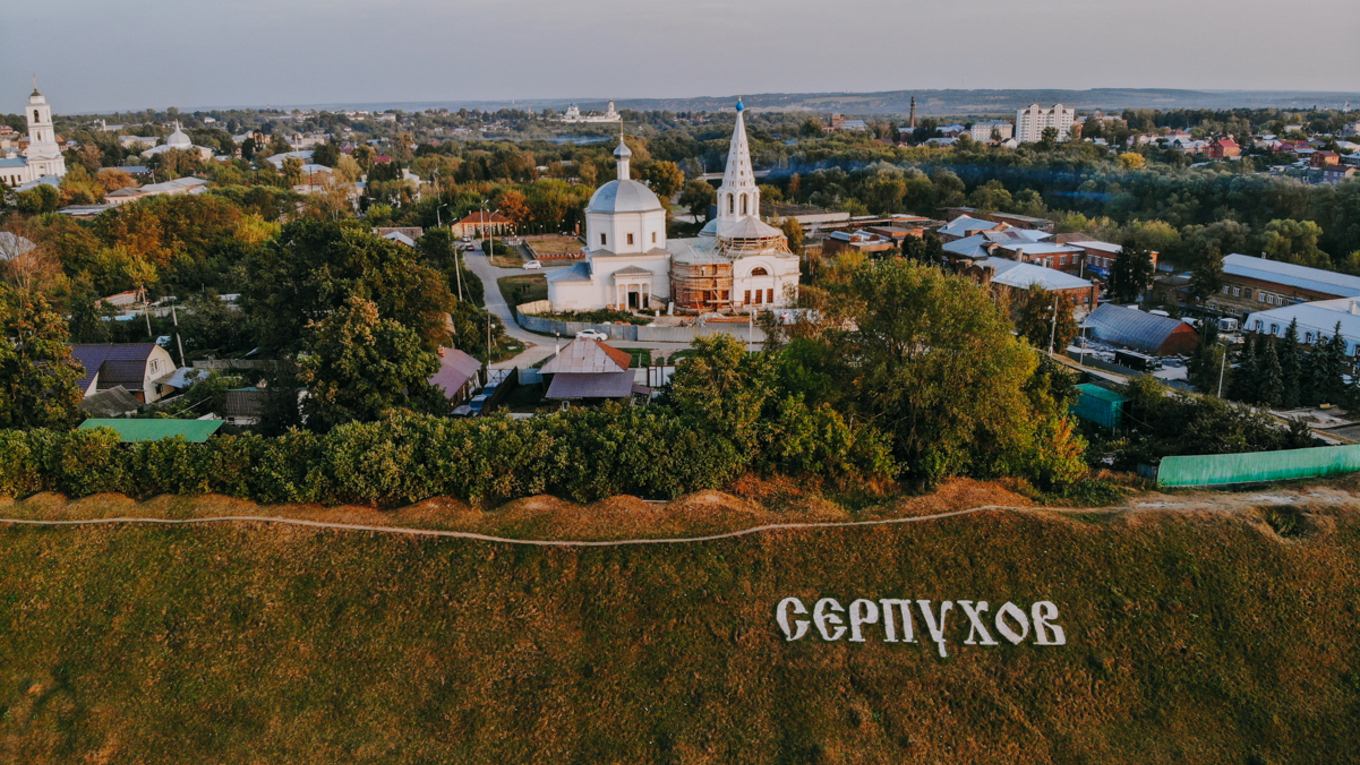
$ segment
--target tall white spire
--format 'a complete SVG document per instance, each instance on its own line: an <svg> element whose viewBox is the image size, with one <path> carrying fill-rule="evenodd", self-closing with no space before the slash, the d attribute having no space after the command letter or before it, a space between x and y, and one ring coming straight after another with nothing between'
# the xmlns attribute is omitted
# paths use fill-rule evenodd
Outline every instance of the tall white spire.
<svg viewBox="0 0 1360 765"><path fill-rule="evenodd" d="M31 160L55 160L61 157L60 148L56 142L51 109L45 98L38 90L35 75L34 80L34 90L29 99L25 115L28 125L29 145L24 155ZM64 159L59 174L64 174ZM49 171L44 169L44 174Z"/></svg>
<svg viewBox="0 0 1360 765"><path fill-rule="evenodd" d="M744 120L744 105L740 99L736 106L736 120L722 183L717 192L719 224L749 216L759 218L759 191L754 178Z"/></svg>

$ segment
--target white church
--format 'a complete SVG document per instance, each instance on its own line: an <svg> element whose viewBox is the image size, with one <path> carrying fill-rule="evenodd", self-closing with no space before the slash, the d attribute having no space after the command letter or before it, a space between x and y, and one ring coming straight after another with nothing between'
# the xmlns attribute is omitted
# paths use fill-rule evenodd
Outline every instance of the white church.
<svg viewBox="0 0 1360 765"><path fill-rule="evenodd" d="M0 158L0 180L12 189L44 179L54 181L66 175L65 161L56 139L50 106L43 95L38 91L36 84L24 112L28 127L29 144L22 154Z"/></svg>
<svg viewBox="0 0 1360 765"><path fill-rule="evenodd" d="M631 152L622 140L614 153L618 162L617 178L596 190L586 209L586 260L569 268L557 269L548 274L548 297L553 311L622 310L664 310L688 314L715 313L743 313L749 310L791 307L796 302L800 259L790 252L784 233L759 219L760 196L751 165L742 104L739 100L723 181L717 192L718 216L704 227L697 238L667 240L665 206L645 184L630 179Z"/></svg>

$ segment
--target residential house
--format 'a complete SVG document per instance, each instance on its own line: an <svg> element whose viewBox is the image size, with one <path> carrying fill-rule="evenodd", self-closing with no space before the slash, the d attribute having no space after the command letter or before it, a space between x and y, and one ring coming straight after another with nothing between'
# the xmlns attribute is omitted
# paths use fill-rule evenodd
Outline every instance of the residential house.
<svg viewBox="0 0 1360 765"><path fill-rule="evenodd" d="M490 235L498 236L513 232L515 227L513 221L507 217L497 212L475 211L450 227L456 237L470 237L480 239Z"/></svg>
<svg viewBox="0 0 1360 765"><path fill-rule="evenodd" d="M164 383L177 369L168 351L154 343L132 344L75 344L70 346L73 359L84 368L85 374L79 385L84 396L122 386L143 403L153 403L174 390Z"/></svg>
<svg viewBox="0 0 1360 765"><path fill-rule="evenodd" d="M1015 137L1020 144L1041 141L1045 129L1054 128L1057 132L1057 140L1064 141L1071 137L1076 114L1075 109L1067 108L1060 104L1056 104L1050 108L1044 108L1035 103L1024 109L1017 111Z"/></svg>
<svg viewBox="0 0 1360 765"><path fill-rule="evenodd" d="M650 393L645 387L640 390L635 386L630 354L597 340L575 339L548 361L540 370L547 385L545 399L562 403L564 407L572 403L590 405L602 403L608 400L631 400L634 393Z"/></svg>
<svg viewBox="0 0 1360 765"><path fill-rule="evenodd" d="M1349 178L1354 177L1357 173L1357 168L1350 165L1333 165L1320 168L1320 175L1319 180L1323 183L1338 183Z"/></svg>
<svg viewBox="0 0 1360 765"><path fill-rule="evenodd" d="M1054 221L1037 217L1005 212L981 212L971 207L962 206L946 208L946 216L969 216L975 219L1004 223L1010 226L1052 233L1055 226Z"/></svg>
<svg viewBox="0 0 1360 765"><path fill-rule="evenodd" d="M957 264L963 261L978 261L994 255L1001 244L1035 244L1052 237L1044 232L1009 227L995 231L985 231L942 245L947 257Z"/></svg>
<svg viewBox="0 0 1360 765"><path fill-rule="evenodd" d="M429 380L432 385L441 390L452 406L462 404L471 399L479 383L478 377L483 367L482 363L472 356L460 350L439 348L440 368Z"/></svg>
<svg viewBox="0 0 1360 765"><path fill-rule="evenodd" d="M1082 272L1090 272L1103 279L1109 279L1109 270L1118 256L1122 251L1122 245L1094 240L1081 239L1081 234L1075 235L1059 235L1058 239L1064 244L1082 249L1085 254L1082 260ZM1159 263L1159 253L1153 250L1150 254L1155 271Z"/></svg>
<svg viewBox="0 0 1360 765"><path fill-rule="evenodd" d="M857 230L853 232L838 231L830 233L822 242L822 254L827 256L849 251L858 252L866 254L883 252L900 247L900 243L890 236L873 233L863 230Z"/></svg>
<svg viewBox="0 0 1360 765"><path fill-rule="evenodd" d="M1219 137L1210 141L1205 150L1206 157L1213 160L1222 160L1240 157L1241 153L1241 147L1230 137Z"/></svg>
<svg viewBox="0 0 1360 765"><path fill-rule="evenodd" d="M133 202L152 196L165 195L194 195L206 193L209 181L200 178L192 177L185 177L165 182L147 185L139 187L127 187L110 192L105 195L105 203L116 206Z"/></svg>
<svg viewBox="0 0 1360 765"><path fill-rule="evenodd" d="M1312 167L1319 168L1329 166L1337 166L1340 162L1340 155L1332 151L1320 150L1313 153L1309 159L1309 162Z"/></svg>

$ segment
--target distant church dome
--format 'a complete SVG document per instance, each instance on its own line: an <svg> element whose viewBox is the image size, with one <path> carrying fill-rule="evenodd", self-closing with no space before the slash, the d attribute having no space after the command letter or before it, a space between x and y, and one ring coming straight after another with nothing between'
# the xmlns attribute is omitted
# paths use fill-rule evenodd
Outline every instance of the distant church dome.
<svg viewBox="0 0 1360 765"><path fill-rule="evenodd" d="M665 209L656 195L643 183L631 180L614 180L603 185L592 196L586 210L589 213L638 213L660 211Z"/></svg>
<svg viewBox="0 0 1360 765"><path fill-rule="evenodd" d="M167 146L178 149L189 149L192 145L192 141L188 135L184 133L176 122L176 129L168 138L166 144Z"/></svg>

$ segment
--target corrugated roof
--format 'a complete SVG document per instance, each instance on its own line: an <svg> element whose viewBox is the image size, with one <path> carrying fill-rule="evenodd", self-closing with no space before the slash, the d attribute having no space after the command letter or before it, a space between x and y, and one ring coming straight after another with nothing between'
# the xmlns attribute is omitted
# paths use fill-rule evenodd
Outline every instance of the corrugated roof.
<svg viewBox="0 0 1360 765"><path fill-rule="evenodd" d="M634 374L630 371L588 374L584 373L560 373L554 376L544 398L552 400L566 400L600 398L622 398L630 396L633 392Z"/></svg>
<svg viewBox="0 0 1360 765"><path fill-rule="evenodd" d="M588 262L578 262L569 267L553 269L546 275L546 280L551 283L566 282L592 282L590 266Z"/></svg>
<svg viewBox="0 0 1360 765"><path fill-rule="evenodd" d="M974 231L994 229L1004 224L977 219L964 215L955 219L940 229L939 233L951 236L965 236Z"/></svg>
<svg viewBox="0 0 1360 765"><path fill-rule="evenodd" d="M631 356L626 352L608 345L601 341L579 338L572 341L539 370L545 375L564 373L596 374L613 373L622 370L628 370L631 364Z"/></svg>
<svg viewBox="0 0 1360 765"><path fill-rule="evenodd" d="M268 396L268 391L253 387L247 387L228 390L225 395L223 411L219 414L225 417L259 417L263 414Z"/></svg>
<svg viewBox="0 0 1360 765"><path fill-rule="evenodd" d="M73 360L82 365L85 370L85 376L81 384L82 391L88 389L90 382L100 371L106 361L140 361L144 364L156 346L152 343L138 343L136 344L74 344L70 346ZM141 386L142 378L140 374L134 379L139 389Z"/></svg>
<svg viewBox="0 0 1360 765"><path fill-rule="evenodd" d="M77 429L85 430L106 427L116 432L122 442L127 443L182 437L186 440L195 443L205 443L225 422L220 420L131 419L87 419Z"/></svg>
<svg viewBox="0 0 1360 765"><path fill-rule="evenodd" d="M1028 289L1035 284L1049 290L1085 289L1092 286L1092 282L1064 272L1030 263L1023 263L999 257L989 257L980 261L979 265L992 267L996 270L991 282L1021 289Z"/></svg>
<svg viewBox="0 0 1360 765"><path fill-rule="evenodd" d="M440 359L441 367L429 380L431 384L443 390L446 397L456 394L482 369L482 363L470 355L460 350L454 349L443 349L443 355Z"/></svg>
<svg viewBox="0 0 1360 765"><path fill-rule="evenodd" d="M1291 321L1298 320L1298 335L1301 342L1306 340L1307 333L1312 333L1315 342L1318 337L1331 337L1336 330L1337 323L1341 323L1341 334L1346 341L1348 353L1353 354L1360 343L1360 301L1350 298L1342 298L1333 300L1304 303L1251 313L1243 324L1244 329L1283 337ZM1276 330L1271 330L1273 324Z"/></svg>
<svg viewBox="0 0 1360 765"><path fill-rule="evenodd" d="M1187 325L1178 320L1147 313L1136 309L1110 304L1100 306L1086 318L1085 325L1091 329L1094 337L1101 341L1150 353L1158 353L1172 333Z"/></svg>
<svg viewBox="0 0 1360 765"><path fill-rule="evenodd" d="M1129 400L1127 396L1093 384L1086 383L1075 386L1082 394L1103 400L1116 403L1125 402Z"/></svg>
<svg viewBox="0 0 1360 765"><path fill-rule="evenodd" d="M137 411L142 404L126 388L116 387L111 389L98 392L85 398L77 407L92 417L111 417Z"/></svg>
<svg viewBox="0 0 1360 765"><path fill-rule="evenodd" d="M1225 274L1291 286L1337 297L1360 297L1360 278L1330 271L1239 254L1230 254L1223 259L1223 270Z"/></svg>

